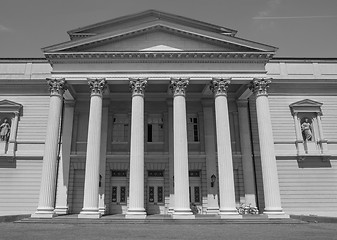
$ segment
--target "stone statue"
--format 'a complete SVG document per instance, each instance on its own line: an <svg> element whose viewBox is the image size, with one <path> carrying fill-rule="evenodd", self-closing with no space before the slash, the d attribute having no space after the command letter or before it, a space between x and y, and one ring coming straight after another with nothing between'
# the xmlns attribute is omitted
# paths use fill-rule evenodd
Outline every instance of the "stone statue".
<svg viewBox="0 0 337 240"><path fill-rule="evenodd" d="M305 118L303 123L301 125L301 129L303 137L305 141L311 141L312 139L312 132L311 125L308 118Z"/></svg>
<svg viewBox="0 0 337 240"><path fill-rule="evenodd" d="M3 141L8 141L10 133L10 124L8 123L8 119L6 119L8 118L4 119L4 121L0 126L0 140Z"/></svg>

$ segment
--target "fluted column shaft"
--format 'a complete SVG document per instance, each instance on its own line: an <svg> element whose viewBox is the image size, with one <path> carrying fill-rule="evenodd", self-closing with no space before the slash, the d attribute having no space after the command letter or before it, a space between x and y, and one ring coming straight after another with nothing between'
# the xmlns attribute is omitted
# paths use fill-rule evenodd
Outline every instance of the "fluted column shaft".
<svg viewBox="0 0 337 240"><path fill-rule="evenodd" d="M268 97L267 93L267 89L271 81L267 79L254 79L251 84L251 88L253 89L256 96L256 105L258 128L260 147L261 161L264 192L265 206L264 213L268 215L280 214L284 214L281 207L281 202L278 178L278 175L276 161L274 146L274 142L272 130L271 118L270 114Z"/></svg>
<svg viewBox="0 0 337 240"><path fill-rule="evenodd" d="M83 207L81 212L78 217L81 218L100 218L101 216L98 205L99 201L99 179L100 157L101 134L102 116L102 96L106 83L105 79L89 79L89 83L91 90L90 108L89 117L88 135L87 142L87 150L85 176L84 192L84 196Z"/></svg>
<svg viewBox="0 0 337 240"><path fill-rule="evenodd" d="M50 95L50 102L48 120L46 135L44 152L43 161L41 182L39 200L37 211L31 216L34 218L51 218L55 216L54 209L55 196L56 180L56 175L58 152L58 141L61 116L63 100L63 95L65 88L65 79L47 79L49 85Z"/></svg>
<svg viewBox="0 0 337 240"><path fill-rule="evenodd" d="M174 146L174 197L175 200L173 218L195 218L191 211L189 201L189 183L188 160L188 151L187 128L186 108L185 93L185 89L189 82L187 79L172 79L170 86L172 90L174 95L173 100L173 124L174 130L173 134Z"/></svg>
<svg viewBox="0 0 337 240"><path fill-rule="evenodd" d="M236 210L235 197L234 181L233 166L232 151L231 146L230 131L228 111L227 94L227 89L229 85L230 81L222 79L213 79L211 83L211 90L213 91L215 99L216 132L217 140L218 166L219 184L220 206L220 214L222 218L234 218L241 217Z"/></svg>
<svg viewBox="0 0 337 240"><path fill-rule="evenodd" d="M132 91L132 103L131 126L131 132L130 155L130 178L129 205L127 213L125 218L145 218L146 214L144 206L144 92L147 81L143 79L138 79L134 80L130 80L130 87Z"/></svg>

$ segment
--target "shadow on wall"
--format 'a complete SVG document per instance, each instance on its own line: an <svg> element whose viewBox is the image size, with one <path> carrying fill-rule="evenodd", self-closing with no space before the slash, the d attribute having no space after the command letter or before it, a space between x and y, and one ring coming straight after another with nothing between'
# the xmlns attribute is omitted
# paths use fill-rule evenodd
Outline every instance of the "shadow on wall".
<svg viewBox="0 0 337 240"><path fill-rule="evenodd" d="M322 157L301 157L303 158L299 158L298 163L298 167L301 168L332 168L331 163L329 159Z"/></svg>
<svg viewBox="0 0 337 240"><path fill-rule="evenodd" d="M8 157L0 156L0 168L16 168L16 160L12 157Z"/></svg>

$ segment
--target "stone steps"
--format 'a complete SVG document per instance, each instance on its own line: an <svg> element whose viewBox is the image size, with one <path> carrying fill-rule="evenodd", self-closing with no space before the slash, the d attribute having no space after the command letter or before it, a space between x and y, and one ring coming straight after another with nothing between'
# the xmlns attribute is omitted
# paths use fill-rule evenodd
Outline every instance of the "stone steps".
<svg viewBox="0 0 337 240"><path fill-rule="evenodd" d="M197 224L201 225L206 224L301 224L308 223L297 219L288 218L286 219L269 219L262 215L249 216L245 216L241 219L221 219L217 216L201 215L197 215L195 219L173 219L168 215L161 215L149 216L145 219L127 219L122 215L117 216L113 215L104 216L99 219L82 219L77 218L77 215L67 215L63 216L59 216L51 219L27 218L15 222L18 223L51 224Z"/></svg>

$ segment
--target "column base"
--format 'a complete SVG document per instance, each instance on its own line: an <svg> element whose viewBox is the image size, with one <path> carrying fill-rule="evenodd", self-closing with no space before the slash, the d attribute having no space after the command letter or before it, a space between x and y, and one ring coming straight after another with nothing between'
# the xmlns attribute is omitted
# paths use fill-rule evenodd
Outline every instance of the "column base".
<svg viewBox="0 0 337 240"><path fill-rule="evenodd" d="M78 216L78 218L82 218L97 219L101 218L101 213L97 211L89 211L83 210L83 212L82 210Z"/></svg>
<svg viewBox="0 0 337 240"><path fill-rule="evenodd" d="M129 209L126 214L125 217L125 218L130 219L145 219L147 215L147 212L146 214L145 209L139 209L135 210Z"/></svg>
<svg viewBox="0 0 337 240"><path fill-rule="evenodd" d="M62 207L60 206L59 206L55 208L55 213L58 215L64 215L68 214L68 210L69 210L67 206Z"/></svg>
<svg viewBox="0 0 337 240"><path fill-rule="evenodd" d="M271 219L286 218L290 218L290 216L282 211L280 212L276 211L278 212L267 211L269 212L264 212L263 215L264 215L268 218Z"/></svg>
<svg viewBox="0 0 337 240"><path fill-rule="evenodd" d="M53 211L48 211L38 210L33 214L32 213L31 218L53 218L57 216L57 214Z"/></svg>
<svg viewBox="0 0 337 240"><path fill-rule="evenodd" d="M195 214L194 216L190 209L185 209L187 210L183 209L185 210L174 210L173 215L172 213L172 218L175 219L195 219Z"/></svg>

